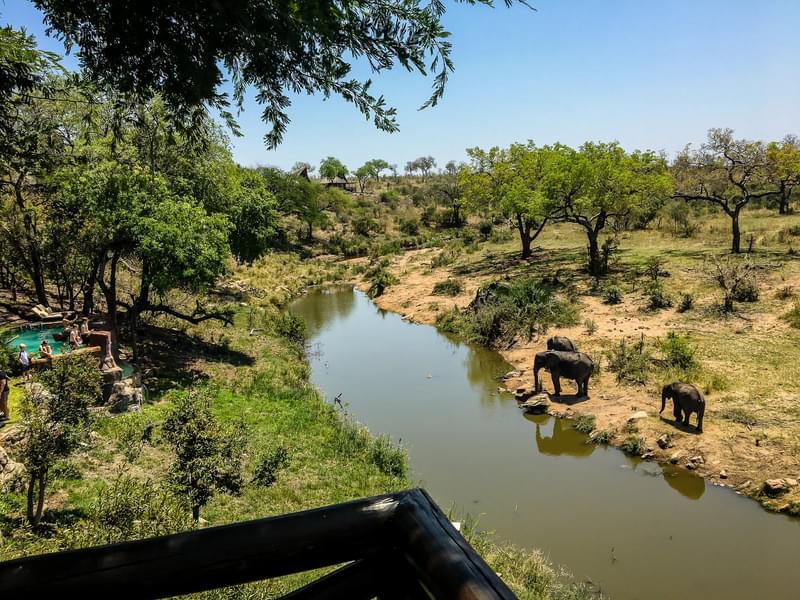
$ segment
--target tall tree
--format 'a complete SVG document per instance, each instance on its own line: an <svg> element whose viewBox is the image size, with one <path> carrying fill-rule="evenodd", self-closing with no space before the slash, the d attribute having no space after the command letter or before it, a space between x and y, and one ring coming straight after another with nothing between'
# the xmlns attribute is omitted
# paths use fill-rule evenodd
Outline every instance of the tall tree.
<svg viewBox="0 0 800 600"><path fill-rule="evenodd" d="M372 168L374 177L376 182L377 183L382 172L391 168L391 165L386 161L382 159L371 159L367 164Z"/></svg>
<svg viewBox="0 0 800 600"><path fill-rule="evenodd" d="M358 182L360 192L363 193L368 181L373 178L377 179L377 172L371 162L366 163L354 171L353 175L355 176Z"/></svg>
<svg viewBox="0 0 800 600"><path fill-rule="evenodd" d="M225 79L223 68L231 75L234 102L241 109L247 89L254 86L263 109L262 118L272 127L264 139L271 149L280 142L290 120L286 112L291 102L286 91L338 95L352 103L381 130L397 131L396 110L386 105L384 98L371 95L371 80L361 81L351 78L349 60L364 59L377 74L398 66L423 75L435 71L432 94L422 107L435 106L443 94L452 65L450 57L451 45L442 23L444 3L415 0L391 0L384 2L364 2L359 0L286 2L265 0L231 3L205 3L201 11L193 1L166 0L156 3L121 3L115 0L34 0L34 4L43 11L50 31L70 46L78 46L83 67L95 78L122 91L146 97L158 90L176 113L188 114L191 110L211 106L221 110L232 124L234 118L227 111L230 100L221 90ZM491 0L465 0L470 4L491 4Z"/></svg>
<svg viewBox="0 0 800 600"><path fill-rule="evenodd" d="M465 197L470 206L477 211L489 209L498 212L507 218L520 236L522 258L526 259L532 255L531 244L540 235L549 219L553 209L551 201L544 193L546 166L544 153L532 143L513 145L507 149L493 148L487 151L476 148L466 150L472 163L460 173L459 180Z"/></svg>
<svg viewBox="0 0 800 600"><path fill-rule="evenodd" d="M800 139L794 135L788 135L780 142L773 142L768 145L766 151L766 176L768 183L776 189L775 196L778 202L779 214L784 215L791 213L790 207L793 191L800 183Z"/></svg>
<svg viewBox="0 0 800 600"><path fill-rule="evenodd" d="M654 202L669 195L672 189L672 184L665 158L650 151L628 153L617 143L604 143L586 142L576 151L559 143L546 149L548 167L546 174L545 193L555 205L554 219L579 225L586 232L588 257L587 268L589 273L596 276L604 274L608 267L607 256L601 254L600 235L612 221L626 218L633 209Z"/></svg>
<svg viewBox="0 0 800 600"><path fill-rule="evenodd" d="M719 206L731 221L731 253L741 253L740 215L744 207L752 200L775 195L775 189L767 188L767 162L765 145L761 142L735 138L732 129L710 129L706 141L696 152L687 147L677 156L672 168L676 181L675 197L689 201L693 200L706 202Z"/></svg>
<svg viewBox="0 0 800 600"><path fill-rule="evenodd" d="M339 160L335 157L329 156L321 161L319 172L320 176L332 180L339 178L346 179L349 172L348 168Z"/></svg>

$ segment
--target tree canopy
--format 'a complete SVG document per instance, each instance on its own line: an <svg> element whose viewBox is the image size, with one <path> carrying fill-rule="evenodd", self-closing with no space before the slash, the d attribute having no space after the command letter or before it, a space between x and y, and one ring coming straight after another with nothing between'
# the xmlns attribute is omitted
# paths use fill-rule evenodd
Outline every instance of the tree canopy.
<svg viewBox="0 0 800 600"><path fill-rule="evenodd" d="M228 110L231 100L221 89L229 73L233 86L232 101L241 109L247 88L253 87L263 108L262 119L271 127L264 139L270 149L280 143L290 120L286 111L291 103L288 92L339 96L353 104L380 129L391 132L398 129L395 111L381 95L373 95L371 79L360 81L351 76L352 62L363 61L375 74L398 67L424 75L435 73L432 93L421 107L435 106L441 98L452 68L450 38L442 23L446 5L438 1L392 0L379 2L306 0L302 2L259 0L229 3L205 3L200 11L196 2L184 0L163 0L157 3L118 2L114 0L32 0L44 13L49 32L64 41L68 48L78 47L82 66L94 80L147 100L158 91L175 114L186 115L210 106L219 109L233 126L233 116ZM491 0L461 0L468 4L492 5Z"/></svg>

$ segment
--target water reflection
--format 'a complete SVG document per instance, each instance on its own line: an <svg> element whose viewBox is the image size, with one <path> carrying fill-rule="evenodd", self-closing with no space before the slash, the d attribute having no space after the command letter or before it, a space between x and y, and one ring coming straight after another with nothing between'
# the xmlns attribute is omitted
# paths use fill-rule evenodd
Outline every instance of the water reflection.
<svg viewBox="0 0 800 600"><path fill-rule="evenodd" d="M356 307L356 297L349 286L334 286L332 287L312 290L294 303L299 308L293 312L302 314L305 320L309 336L315 336L323 327L328 326L337 321L346 319Z"/></svg>
<svg viewBox="0 0 800 600"><path fill-rule="evenodd" d="M701 498L705 492L706 483L703 478L684 469L670 464L661 465L664 481L673 489L687 498L694 500Z"/></svg>
<svg viewBox="0 0 800 600"><path fill-rule="evenodd" d="M562 456L585 457L589 456L594 452L596 445L587 442L587 436L574 429L571 421L549 417L545 415L524 415L530 420L536 422L535 437L537 449L540 453L550 456ZM552 427L549 437L543 434L543 423L539 422L540 416L552 422Z"/></svg>

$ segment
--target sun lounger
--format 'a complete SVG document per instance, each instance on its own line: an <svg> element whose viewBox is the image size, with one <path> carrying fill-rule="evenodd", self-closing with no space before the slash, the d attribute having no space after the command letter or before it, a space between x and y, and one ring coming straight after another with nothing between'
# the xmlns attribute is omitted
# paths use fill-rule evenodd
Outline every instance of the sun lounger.
<svg viewBox="0 0 800 600"><path fill-rule="evenodd" d="M32 308L32 312L42 321L60 321L64 316L62 312L56 312L51 309L40 304L37 304Z"/></svg>

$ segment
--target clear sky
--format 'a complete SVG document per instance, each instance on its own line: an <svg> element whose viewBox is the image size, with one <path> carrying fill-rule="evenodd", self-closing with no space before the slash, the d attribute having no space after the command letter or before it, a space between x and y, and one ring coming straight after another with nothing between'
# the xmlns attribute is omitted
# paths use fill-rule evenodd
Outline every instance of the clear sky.
<svg viewBox="0 0 800 600"><path fill-rule="evenodd" d="M688 143L701 143L709 127L732 127L740 137L777 139L800 130L800 0L530 0L537 12L518 6L508 9L498 0L496 8L451 5L444 21L452 35L455 68L444 99L434 109L416 110L429 95L431 81L399 70L376 76L373 90L384 94L391 105L397 106L401 131L392 135L377 131L356 109L338 98L325 101L320 97L296 96L289 113L292 120L281 148L267 152L261 139L266 130L257 104L249 99L239 120L245 136L231 140L235 159L245 165L268 164L287 168L300 159L317 165L324 156L336 155L352 170L370 158L383 158L401 166L419 155L432 155L442 164L450 159L463 160L466 147L501 145L532 139L539 143L562 142L576 146L586 140L617 140L629 149L646 148L674 153ZM59 50L59 44L45 37L41 16L26 0L0 0L2 22L26 27L45 48ZM370 75L358 67L353 73L364 78Z"/></svg>

